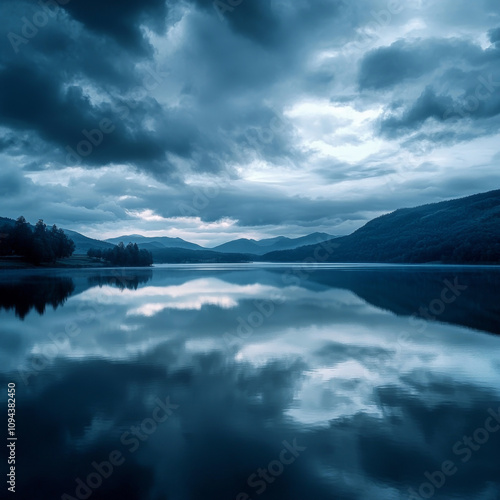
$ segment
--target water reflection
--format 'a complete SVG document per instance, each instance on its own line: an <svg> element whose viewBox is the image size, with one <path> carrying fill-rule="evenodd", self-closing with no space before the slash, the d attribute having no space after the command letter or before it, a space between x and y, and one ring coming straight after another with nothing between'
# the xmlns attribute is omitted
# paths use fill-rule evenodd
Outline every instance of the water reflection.
<svg viewBox="0 0 500 500"><path fill-rule="evenodd" d="M377 269L352 271L337 271L326 273L315 272L311 275L310 280L332 287L340 287L351 290L363 299L377 307L391 311L399 315L414 315L424 319L440 321L494 333L500 333L500 316L498 282L498 271L491 268L484 270L462 267L449 270L438 267L429 267L416 270L413 266L393 269L382 268ZM455 295L458 302L455 307L447 307L447 301L453 301ZM444 303L444 308L440 302Z"/></svg>
<svg viewBox="0 0 500 500"><path fill-rule="evenodd" d="M424 276L404 270L323 270L290 282L286 269L193 271L181 269L156 269L148 279L121 288L106 274L75 273L73 294L62 308L20 321L10 310L1 312L1 384L18 379L18 456L23 457L21 498L59 499L65 493L77 499L77 477L86 483L89 475L117 449L125 460L91 492L91 499L319 499L409 499L411 487L421 499L420 488L429 480L424 474L440 470L444 461L452 460L457 473L446 477L442 487L432 486L435 499L496 499L500 492L500 432L489 432L488 441L468 447L461 440L474 435L491 415L500 412L500 377L499 337L469 329L496 332L499 272L433 270ZM445 279L455 281L468 287L435 318L411 321L411 315L440 298ZM178 406L165 421L155 424L156 400L168 398ZM280 461L285 442L301 449L294 461L286 464ZM25 386L19 373L29 374Z"/></svg>
<svg viewBox="0 0 500 500"><path fill-rule="evenodd" d="M48 279L44 276L29 276L7 282L0 282L0 307L8 311L12 309L17 317L24 319L29 312L34 308L41 316L45 313L47 305L51 305L54 310L65 303L66 299L71 295L74 290L74 284L71 278L65 277L55 277Z"/></svg>
<svg viewBox="0 0 500 500"><path fill-rule="evenodd" d="M45 314L47 305L51 306L54 310L63 305L73 293L81 293L87 289L97 286L101 287L105 285L115 287L119 289L137 290L140 285L148 282L152 277L152 271L137 269L133 270L121 269L119 270L104 270L100 272L93 270L91 275L87 275L88 271L83 272L72 271L78 276L67 275L68 271L56 274L54 272L30 274L25 272L6 272L0 279L0 309L14 310L17 317L23 320L33 308L39 315Z"/></svg>
<svg viewBox="0 0 500 500"><path fill-rule="evenodd" d="M137 290L138 286L146 283L152 279L152 272L150 269L140 270L134 269L136 270L131 271L127 269L122 269L121 272L103 272L88 277L88 281L91 286L97 286L101 287L105 285L114 286L120 289Z"/></svg>

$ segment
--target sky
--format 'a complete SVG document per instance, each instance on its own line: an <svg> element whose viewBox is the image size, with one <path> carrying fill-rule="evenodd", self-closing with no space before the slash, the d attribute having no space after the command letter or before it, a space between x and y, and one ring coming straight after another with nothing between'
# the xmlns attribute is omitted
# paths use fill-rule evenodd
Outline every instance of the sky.
<svg viewBox="0 0 500 500"><path fill-rule="evenodd" d="M496 0L350 0L107 0L2 0L0 12L0 216L15 218L22 214L31 222L41 219L100 239L127 234L180 237L209 247L237 238L296 237L318 231L336 235L348 234L376 216L399 209L468 195L499 188L500 140L500 3Z"/></svg>

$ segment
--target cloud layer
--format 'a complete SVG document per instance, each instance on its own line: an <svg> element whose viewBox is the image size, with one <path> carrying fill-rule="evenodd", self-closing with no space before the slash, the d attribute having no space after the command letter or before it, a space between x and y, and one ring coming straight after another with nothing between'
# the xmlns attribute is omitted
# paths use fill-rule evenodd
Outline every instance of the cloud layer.
<svg viewBox="0 0 500 500"><path fill-rule="evenodd" d="M321 229L337 235L350 232L374 216L397 208L485 191L498 185L498 128L500 124L500 6L491 0L480 0L472 10L468 2L391 2L364 0L353 4L339 0L285 1L245 0L236 6L209 0L88 3L76 0L43 3L7 0L0 8L2 17L0 63L0 113L1 215L39 217L94 235L116 235L129 230L187 237L203 243L216 244L236 236L299 235Z"/></svg>

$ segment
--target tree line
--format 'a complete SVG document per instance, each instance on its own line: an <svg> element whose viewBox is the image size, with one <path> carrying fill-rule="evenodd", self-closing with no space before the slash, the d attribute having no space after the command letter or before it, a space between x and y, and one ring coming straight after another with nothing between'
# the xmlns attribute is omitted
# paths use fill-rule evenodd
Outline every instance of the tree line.
<svg viewBox="0 0 500 500"><path fill-rule="evenodd" d="M67 237L63 230L54 225L49 229L41 218L37 223L33 229L23 216L20 216L13 225L5 224L0 230L0 255L7 256L19 256L36 265L46 262L53 262L60 258L70 257L73 253L75 249L75 245L73 241Z"/></svg>
<svg viewBox="0 0 500 500"><path fill-rule="evenodd" d="M104 261L114 266L130 267L134 266L141 267L149 266L153 264L153 258L151 252L144 249L139 249L137 243L129 243L126 247L121 241L118 245L111 249L96 249L92 248L88 250L87 255L89 257L100 261Z"/></svg>

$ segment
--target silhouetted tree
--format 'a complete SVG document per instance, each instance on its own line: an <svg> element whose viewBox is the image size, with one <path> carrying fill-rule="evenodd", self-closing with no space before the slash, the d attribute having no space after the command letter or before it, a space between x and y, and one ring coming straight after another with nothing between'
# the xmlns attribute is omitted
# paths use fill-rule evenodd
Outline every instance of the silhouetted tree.
<svg viewBox="0 0 500 500"><path fill-rule="evenodd" d="M22 215L17 219L11 234L11 246L14 254L19 255L24 255L26 251L32 244L33 237L32 232L26 220Z"/></svg>
<svg viewBox="0 0 500 500"><path fill-rule="evenodd" d="M58 229L55 224L49 231L42 219L37 222L33 230L23 216L20 216L12 227L5 225L2 229L2 255L14 255L21 256L35 264L39 264L42 262L52 262L57 259L71 256L75 249L74 242L68 238L62 229Z"/></svg>
<svg viewBox="0 0 500 500"><path fill-rule="evenodd" d="M106 249L102 250L98 249L89 249L87 254L90 258L101 259L115 266L128 267L136 266L139 267L146 267L153 264L153 258L151 252L143 249L139 249L137 244L130 243L126 246L121 242L112 249Z"/></svg>
<svg viewBox="0 0 500 500"><path fill-rule="evenodd" d="M90 248L87 252L87 256L94 259L100 260L102 257L102 250L100 249L96 249Z"/></svg>

